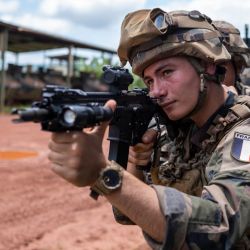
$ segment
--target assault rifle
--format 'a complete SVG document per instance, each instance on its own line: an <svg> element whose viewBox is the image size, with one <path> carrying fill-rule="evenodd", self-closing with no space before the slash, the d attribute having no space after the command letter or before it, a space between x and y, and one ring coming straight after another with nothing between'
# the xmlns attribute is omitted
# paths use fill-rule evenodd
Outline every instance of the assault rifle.
<svg viewBox="0 0 250 250"><path fill-rule="evenodd" d="M11 113L19 115L18 119L12 120L15 122L33 122L40 123L42 130L56 132L78 130L100 124L100 122L111 120L109 127L109 131L108 140L110 140L109 159L115 161L125 168L127 167L129 146L134 145L141 141L141 138L147 129L150 121L156 112L157 107L153 100L149 97L147 89L138 89L128 90L128 86L133 82L133 78L127 69L119 67L103 66L103 77L104 81L109 87L109 91L105 92L85 92L81 90L68 88L60 86L48 85L43 89L41 102L33 102L31 108L15 110ZM115 112L108 108L103 107L106 101L113 99L118 103Z"/></svg>

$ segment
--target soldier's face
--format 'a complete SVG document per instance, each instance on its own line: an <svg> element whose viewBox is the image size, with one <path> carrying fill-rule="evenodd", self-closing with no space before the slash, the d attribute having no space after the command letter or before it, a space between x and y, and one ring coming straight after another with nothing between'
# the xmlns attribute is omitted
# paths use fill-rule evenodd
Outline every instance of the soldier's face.
<svg viewBox="0 0 250 250"><path fill-rule="evenodd" d="M232 62L227 62L222 65L226 68L226 73L224 79L222 83L227 86L234 86L236 78L236 74L235 69Z"/></svg>
<svg viewBox="0 0 250 250"><path fill-rule="evenodd" d="M183 118L191 112L194 108L197 102L199 94L200 82L200 78L197 73L193 67L185 57L172 57L160 60L152 64L145 69L143 79L145 83L149 89L150 96L158 99L158 103L164 111L168 117L172 120L177 120Z"/></svg>

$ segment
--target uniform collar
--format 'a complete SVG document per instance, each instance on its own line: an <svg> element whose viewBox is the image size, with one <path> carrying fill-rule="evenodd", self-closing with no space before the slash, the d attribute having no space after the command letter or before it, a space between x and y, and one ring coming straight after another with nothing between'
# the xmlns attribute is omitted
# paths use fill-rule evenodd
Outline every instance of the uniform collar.
<svg viewBox="0 0 250 250"><path fill-rule="evenodd" d="M235 101L235 94L229 91L228 94L228 96L224 104L215 112L201 128L198 128L194 125L192 129L192 133L191 140L192 144L193 144L201 148L201 144L204 140L209 138L210 136L207 132L211 126L212 126L216 125L217 121L216 117L221 116L221 117L225 117L227 114L230 108L234 105Z"/></svg>

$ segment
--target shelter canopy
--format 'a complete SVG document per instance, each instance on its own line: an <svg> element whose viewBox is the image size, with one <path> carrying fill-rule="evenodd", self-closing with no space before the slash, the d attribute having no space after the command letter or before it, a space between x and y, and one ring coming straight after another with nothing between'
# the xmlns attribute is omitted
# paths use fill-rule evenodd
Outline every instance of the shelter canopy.
<svg viewBox="0 0 250 250"><path fill-rule="evenodd" d="M76 48L89 49L111 54L116 54L116 51L111 49L93 45L90 44L64 38L48 34L49 33L40 32L27 28L6 23L0 21L0 32L4 31L8 31L8 45L7 50L15 53L26 52L31 52L43 50L62 48L72 47Z"/></svg>
<svg viewBox="0 0 250 250"><path fill-rule="evenodd" d="M114 50L77 41L68 39L42 32L38 31L32 29L11 24L0 21L0 49L1 53L0 86L0 112L2 111L4 106L5 100L5 72L4 68L5 62L5 52L8 51L18 54L18 53L31 52L42 51L52 49L67 48L69 49L68 58L67 83L68 86L70 86L70 79L72 75L73 67L73 63L72 48L77 48L93 50L101 52L110 54L111 56L116 54L116 51Z"/></svg>
<svg viewBox="0 0 250 250"><path fill-rule="evenodd" d="M51 60L55 59L61 61L67 61L68 59L68 55L66 54L62 55L58 55L50 56L47 57L51 59ZM73 61L86 60L89 58L81 56L73 55L72 54L73 60Z"/></svg>

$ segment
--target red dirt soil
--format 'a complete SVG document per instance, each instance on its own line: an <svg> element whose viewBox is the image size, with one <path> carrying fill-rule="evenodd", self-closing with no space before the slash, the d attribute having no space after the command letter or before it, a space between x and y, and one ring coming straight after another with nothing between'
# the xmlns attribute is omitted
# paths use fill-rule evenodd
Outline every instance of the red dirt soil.
<svg viewBox="0 0 250 250"><path fill-rule="evenodd" d="M150 249L146 244L144 240L140 229L136 226L123 226L116 223L113 217L110 204L103 198L99 199L97 202L89 198L89 188L78 188L68 183L56 175L50 170L49 163L47 156L48 151L47 146L49 140L50 134L40 130L40 125L32 123L14 124L10 121L13 117L6 115L0 115L0 219L0 250L115 250L119 249L134 250L146 250ZM103 144L105 153L108 149L108 143Z"/></svg>

